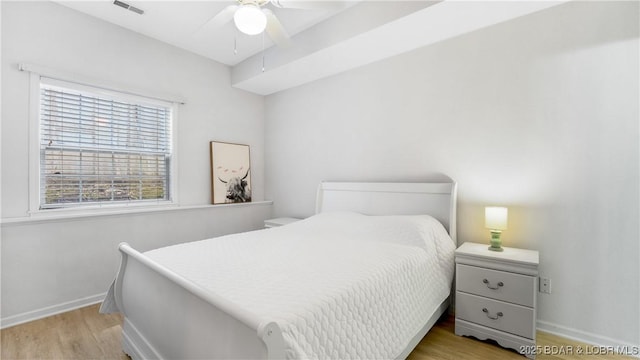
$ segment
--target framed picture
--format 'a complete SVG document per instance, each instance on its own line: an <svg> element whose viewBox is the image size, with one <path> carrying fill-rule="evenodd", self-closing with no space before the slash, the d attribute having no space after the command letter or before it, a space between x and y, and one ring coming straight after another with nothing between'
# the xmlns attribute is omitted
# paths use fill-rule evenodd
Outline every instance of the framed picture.
<svg viewBox="0 0 640 360"><path fill-rule="evenodd" d="M248 145L211 141L210 146L211 172L211 182L212 204L238 203L251 201L250 149Z"/></svg>

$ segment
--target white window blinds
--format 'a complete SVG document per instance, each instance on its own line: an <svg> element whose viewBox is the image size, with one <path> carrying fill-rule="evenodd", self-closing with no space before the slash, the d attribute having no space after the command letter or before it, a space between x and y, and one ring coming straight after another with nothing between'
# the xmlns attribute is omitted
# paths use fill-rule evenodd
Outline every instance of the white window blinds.
<svg viewBox="0 0 640 360"><path fill-rule="evenodd" d="M163 201L170 200L171 122L172 104L162 104L157 101L95 89L84 86L41 78L40 98L40 207L44 209L109 203Z"/></svg>

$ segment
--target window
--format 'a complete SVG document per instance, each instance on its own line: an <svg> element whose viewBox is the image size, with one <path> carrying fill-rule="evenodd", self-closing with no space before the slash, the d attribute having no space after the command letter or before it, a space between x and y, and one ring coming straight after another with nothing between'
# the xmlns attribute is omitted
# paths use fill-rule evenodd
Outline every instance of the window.
<svg viewBox="0 0 640 360"><path fill-rule="evenodd" d="M39 107L39 175L40 209L72 207L91 205L166 202L171 201L172 121L173 107L171 103L41 77L40 82Z"/></svg>

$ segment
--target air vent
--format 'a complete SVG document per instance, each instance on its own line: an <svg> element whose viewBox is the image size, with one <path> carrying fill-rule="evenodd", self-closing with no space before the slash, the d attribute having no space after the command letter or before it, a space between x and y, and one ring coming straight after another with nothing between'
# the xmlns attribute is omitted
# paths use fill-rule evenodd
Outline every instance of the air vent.
<svg viewBox="0 0 640 360"><path fill-rule="evenodd" d="M118 0L114 0L113 4L141 15L144 14L144 11L140 9L130 5L124 2Z"/></svg>

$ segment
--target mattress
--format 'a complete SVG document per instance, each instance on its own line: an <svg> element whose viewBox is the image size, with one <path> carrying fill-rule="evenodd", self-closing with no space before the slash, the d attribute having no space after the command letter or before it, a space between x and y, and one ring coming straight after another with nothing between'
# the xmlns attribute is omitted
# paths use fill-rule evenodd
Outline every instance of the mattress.
<svg viewBox="0 0 640 360"><path fill-rule="evenodd" d="M395 358L401 353L438 307L450 294L454 268L454 245L443 226L431 216L370 216L341 212L319 214L287 226L226 236L166 247L146 252L146 256L206 290L221 296L256 315L264 322L276 322L283 332L286 358Z"/></svg>

